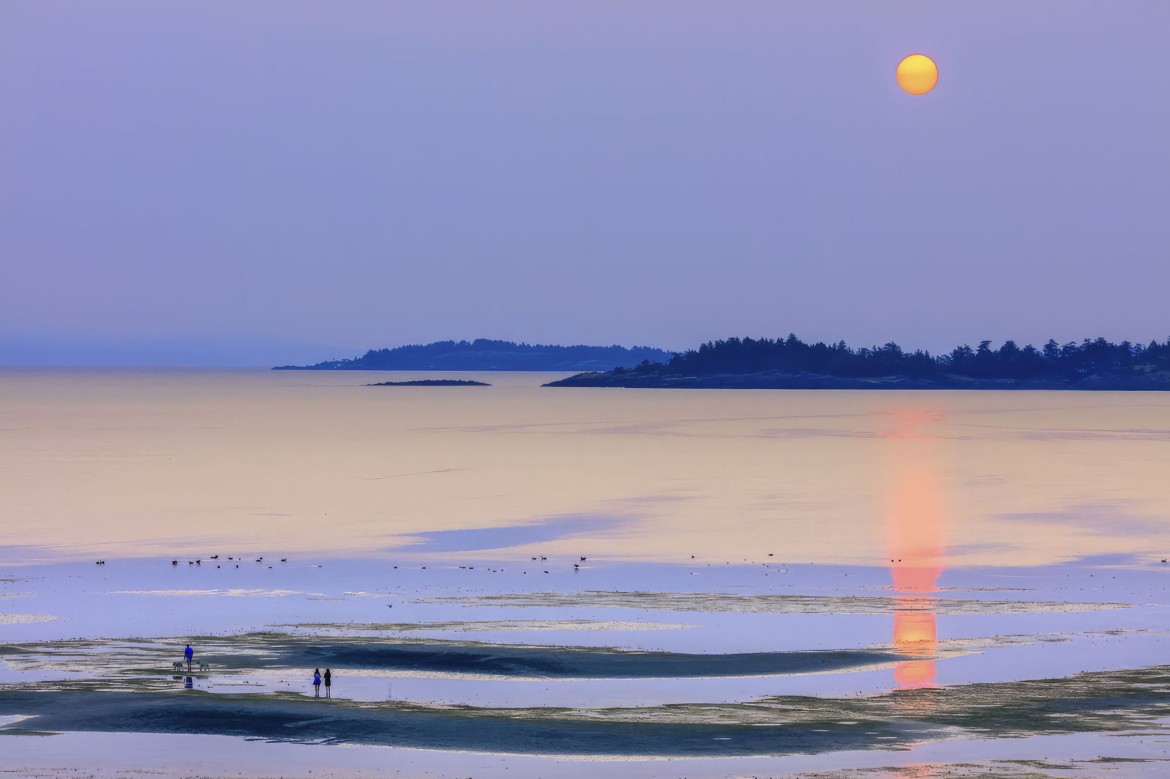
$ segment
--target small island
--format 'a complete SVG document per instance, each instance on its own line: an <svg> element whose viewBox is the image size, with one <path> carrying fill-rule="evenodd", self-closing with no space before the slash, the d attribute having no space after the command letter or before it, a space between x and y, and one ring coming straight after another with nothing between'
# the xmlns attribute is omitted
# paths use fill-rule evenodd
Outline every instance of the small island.
<svg viewBox="0 0 1170 779"><path fill-rule="evenodd" d="M488 383L471 380L437 379L435 380L424 380L392 381L375 383L364 385L372 387L399 386L409 386L413 387L422 386L492 386Z"/></svg>
<svg viewBox="0 0 1170 779"><path fill-rule="evenodd" d="M1170 391L1170 340L1142 345L1125 341L1117 345L1102 338L1059 344L1052 339L1041 348L1030 345L1021 347L1009 339L996 350L990 341L981 341L976 349L965 344L939 356L922 350L908 352L892 342L880 347L852 349L845 344L806 343L792 334L785 339L732 338L708 343L660 362L646 361L632 368L616 367L610 370L582 373L544 385L555 387L600 387L722 389L1051 390Z"/></svg>

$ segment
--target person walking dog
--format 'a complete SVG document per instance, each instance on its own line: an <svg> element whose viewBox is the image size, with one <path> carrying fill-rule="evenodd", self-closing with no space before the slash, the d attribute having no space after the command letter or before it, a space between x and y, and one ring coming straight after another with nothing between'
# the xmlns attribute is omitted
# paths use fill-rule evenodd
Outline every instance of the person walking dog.
<svg viewBox="0 0 1170 779"><path fill-rule="evenodd" d="M190 644L187 644L184 651L184 655L188 671L190 671L192 666L193 654L193 650Z"/></svg>

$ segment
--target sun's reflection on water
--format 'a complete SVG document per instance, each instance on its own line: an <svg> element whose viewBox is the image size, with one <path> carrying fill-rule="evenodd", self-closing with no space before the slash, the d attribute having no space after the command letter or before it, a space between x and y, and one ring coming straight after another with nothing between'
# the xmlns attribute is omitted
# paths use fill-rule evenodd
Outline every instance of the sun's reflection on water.
<svg viewBox="0 0 1170 779"><path fill-rule="evenodd" d="M894 674L898 689L915 689L934 686L936 677L935 657L938 645L936 616L931 595L937 591L939 577L943 569L944 543L944 516L936 441L928 427L940 418L940 413L931 410L911 409L894 413L894 426L884 434L890 450L891 473L888 484L886 520L891 571L897 601L894 614L894 645L899 652L911 658L896 664Z"/></svg>
<svg viewBox="0 0 1170 779"><path fill-rule="evenodd" d="M936 669L933 657L937 648L937 633L936 616L933 611L914 611L898 608L894 614L894 642L897 650L907 656L925 658L898 662L895 666L894 675L898 689L915 689L934 686L936 675Z"/></svg>

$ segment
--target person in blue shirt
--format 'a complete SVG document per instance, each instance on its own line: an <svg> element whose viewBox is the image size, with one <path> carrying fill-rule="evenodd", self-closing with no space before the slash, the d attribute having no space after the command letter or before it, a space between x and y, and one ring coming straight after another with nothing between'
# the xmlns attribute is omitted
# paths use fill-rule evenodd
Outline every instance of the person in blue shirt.
<svg viewBox="0 0 1170 779"><path fill-rule="evenodd" d="M312 683L314 687L314 697L320 697L320 686L322 681L320 671L321 670L315 668Z"/></svg>
<svg viewBox="0 0 1170 779"><path fill-rule="evenodd" d="M193 650L189 643L187 644L184 651L184 655L189 672L191 669L193 657Z"/></svg>

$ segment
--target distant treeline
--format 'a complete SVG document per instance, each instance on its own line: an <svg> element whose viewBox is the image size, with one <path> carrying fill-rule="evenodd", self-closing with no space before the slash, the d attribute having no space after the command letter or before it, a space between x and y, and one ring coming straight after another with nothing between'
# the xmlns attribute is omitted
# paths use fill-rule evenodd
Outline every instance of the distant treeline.
<svg viewBox="0 0 1170 779"><path fill-rule="evenodd" d="M670 358L671 352L649 347L597 346L576 345L571 346L528 344L499 340L477 339L473 341L443 341L422 345L410 345L372 350L357 358L328 361L308 366L278 366L278 370L468 370L586 371L607 370L616 367L632 367L642 362L663 361Z"/></svg>
<svg viewBox="0 0 1170 779"><path fill-rule="evenodd" d="M1170 370L1170 340L1142 345L1124 341L1116 345L1102 338L1059 344L1052 339L1040 348L1030 345L1022 347L1010 339L995 349L990 341L982 341L975 349L966 344L939 356L920 350L909 352L892 342L880 347L852 349L843 341L833 344L804 342L792 334L783 339L732 338L704 343L697 349L675 354L663 362L644 362L631 370L615 369L613 373L655 374L663 376L774 373L807 373L846 378L901 376L914 379L939 379L950 376L974 379L996 379L1019 380L1054 379L1075 382L1090 376L1134 377Z"/></svg>

